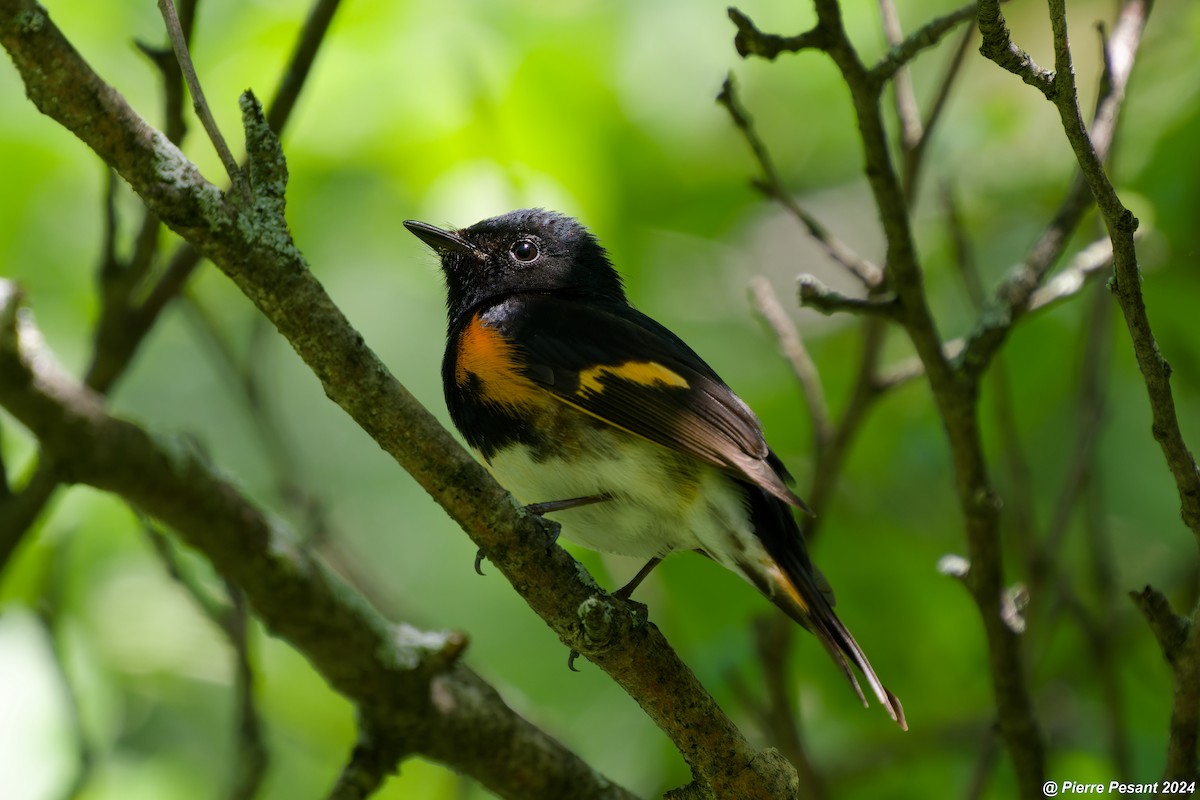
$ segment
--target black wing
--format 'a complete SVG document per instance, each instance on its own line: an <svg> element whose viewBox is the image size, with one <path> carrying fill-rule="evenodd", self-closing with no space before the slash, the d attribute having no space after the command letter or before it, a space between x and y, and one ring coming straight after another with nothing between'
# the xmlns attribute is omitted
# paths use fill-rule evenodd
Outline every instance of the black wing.
<svg viewBox="0 0 1200 800"><path fill-rule="evenodd" d="M483 318L516 345L526 376L557 398L601 420L663 446L696 457L748 480L789 504L808 511L806 504L785 485L790 476L765 442L760 421L701 358L669 330L627 305L599 306L550 295L518 295L484 313Z"/></svg>

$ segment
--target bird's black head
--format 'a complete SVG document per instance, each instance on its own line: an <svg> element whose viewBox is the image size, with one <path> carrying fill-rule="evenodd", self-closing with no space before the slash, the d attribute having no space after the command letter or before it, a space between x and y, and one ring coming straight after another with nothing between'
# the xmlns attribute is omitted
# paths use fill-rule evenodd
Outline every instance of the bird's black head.
<svg viewBox="0 0 1200 800"><path fill-rule="evenodd" d="M574 218L541 209L522 209L479 222L464 229L446 230L418 221L404 221L405 227L440 255L448 292L448 306L451 322L482 304L520 293L540 293L573 296L593 301L625 303L621 280L596 238Z"/></svg>

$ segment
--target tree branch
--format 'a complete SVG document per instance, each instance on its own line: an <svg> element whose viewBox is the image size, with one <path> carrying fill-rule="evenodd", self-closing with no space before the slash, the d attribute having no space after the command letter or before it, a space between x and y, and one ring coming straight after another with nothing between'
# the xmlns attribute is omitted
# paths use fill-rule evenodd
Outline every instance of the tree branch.
<svg viewBox="0 0 1200 800"><path fill-rule="evenodd" d="M452 766L506 797L564 797L630 798L558 743L505 706L493 689L457 661L467 642L459 633L429 633L384 620L365 600L302 548L280 520L269 517L211 471L204 459L185 443L157 441L139 427L108 415L98 396L73 382L54 362L27 314L18 314L19 294L11 283L0 280L0 403L35 434L69 479L121 495L142 510L168 523L242 589L270 631L298 647L333 688L354 701L371 730L395 743L397 754L419 753Z"/></svg>
<svg viewBox="0 0 1200 800"><path fill-rule="evenodd" d="M826 315L841 312L865 315L876 315L895 320L899 318L900 306L895 295L873 295L863 298L850 297L831 289L814 276L809 274L802 274L797 279L797 295L800 306L812 308Z"/></svg>
<svg viewBox="0 0 1200 800"><path fill-rule="evenodd" d="M1004 587L999 528L1000 501L989 479L978 415L978 380L964 380L948 359L925 293L923 273L917 254L905 192L893 163L880 105L884 83L874 79L847 36L837 0L814 0L818 20L813 38L838 67L849 89L862 141L864 168L880 216L887 245L887 287L896 295L896 319L903 325L920 359L948 437L960 505L965 518L970 570L964 580L980 613L987 638L990 672L997 705L999 725L1017 774L1017 781L1023 798L1040 797L1045 768L1042 738L1026 687L1019 640L1003 616Z"/></svg>
<svg viewBox="0 0 1200 800"><path fill-rule="evenodd" d="M813 429L815 449L818 462L821 454L832 438L833 430L827 402L819 373L801 338L798 330L787 314L767 279L757 275L750 283L751 296L757 311L772 330L778 343L781 354L789 364L801 390Z"/></svg>
<svg viewBox="0 0 1200 800"><path fill-rule="evenodd" d="M1026 83L1041 91L1048 99L1052 99L1055 88L1055 73L1039 67L1025 51L1014 44L1004 16L1000 7L1000 0L978 0L978 26L982 35L981 54L1019 77Z"/></svg>
<svg viewBox="0 0 1200 800"><path fill-rule="evenodd" d="M241 170L218 127L205 98L188 49L188 43L175 8L173 0L158 0L158 5L163 18L170 42L193 101L193 107L229 176L234 189L238 191L246 202L250 202L250 196Z"/></svg>
<svg viewBox="0 0 1200 800"><path fill-rule="evenodd" d="M1133 344L1135 357L1147 388L1153 422L1152 430L1175 481L1181 504L1181 516L1200 547L1200 471L1180 432L1170 381L1171 369L1159 350L1149 322L1141 289L1141 277L1135 246L1136 219L1121 202L1107 174L1103 162L1115 115L1100 115L1092 137L1087 131L1079 107L1067 26L1065 0L1050 0L1050 21L1054 39L1055 68L1052 91L1042 91L1056 105L1065 134L1079 165L1082 177L1095 200L1112 244L1113 278L1110 285L1125 318ZM1190 622L1171 614L1165 598L1149 589L1133 598L1145 614L1174 670L1175 688L1166 775L1170 778L1195 779L1198 771L1196 753L1200 732L1200 633L1200 605L1194 611ZM1113 102L1119 104L1138 42L1152 4L1151 0L1125 0L1112 39L1106 43L1106 63ZM985 8L991 2L981 2L981 29ZM1098 144L1093 137L1098 132L1103 135ZM992 58L1009 69L1004 59Z"/></svg>
<svg viewBox="0 0 1200 800"><path fill-rule="evenodd" d="M147 211L141 225L133 255L125 266L117 263L115 252L115 220L112 197L115 187L114 179L106 196L106 234L100 271L101 301L100 318L96 326L92 358L84 379L87 387L106 394L125 371L146 336L168 304L180 293L202 258L198 250L187 244L178 247L160 278L148 291L142 284L155 260L160 222L154 213ZM338 0L316 0L267 116L274 130L282 132L338 5ZM25 532L39 516L57 489L58 481L41 462L24 488L0 502L0 571ZM165 93L165 132L168 140L178 145L185 134L181 70L171 51L138 45L163 73ZM190 39L196 0L182 0L177 11L185 43ZM30 10L27 21L36 27L40 13ZM145 300L136 301L145 292Z"/></svg>
<svg viewBox="0 0 1200 800"><path fill-rule="evenodd" d="M902 40L894 42L892 48L876 66L871 69L869 76L872 81L882 83L892 78L899 70L923 51L938 44L945 35L964 22L976 16L977 4L972 2L948 14L932 20Z"/></svg>
<svg viewBox="0 0 1200 800"><path fill-rule="evenodd" d="M734 124L742 133L760 166L762 177L754 182L754 186L766 196L778 202L802 224L813 239L824 248L831 259L843 267L869 290L879 286L882 280L882 272L879 267L861 257L828 230L823 224L800 205L784 185L765 144L757 133L753 120L740 102L732 75L727 75L716 101L727 109Z"/></svg>
<svg viewBox="0 0 1200 800"><path fill-rule="evenodd" d="M825 49L827 44L824 30L819 27L795 36L784 36L762 33L745 14L733 7L729 7L727 11L729 17L738 29L734 42L737 53L744 58L753 55L773 61L780 53L793 53L808 49Z"/></svg>
<svg viewBox="0 0 1200 800"><path fill-rule="evenodd" d="M559 637L610 674L670 737L691 766L700 791L747 798L791 796L794 771L775 751L756 752L651 624L642 623L640 605L603 594L577 562L557 546L547 555L545 532L389 373L328 297L293 244L282 214L286 169L278 144L252 96L242 99L254 206L235 209L162 134L150 127L86 65L32 0L0 0L0 35L38 108L72 131L119 173L168 226L192 243L238 285L289 342L322 383L324 390L443 506ZM576 611L599 603L607 625L601 632L589 627ZM53 72L43 68L48 61L59 65ZM229 574L241 583L239 571Z"/></svg>

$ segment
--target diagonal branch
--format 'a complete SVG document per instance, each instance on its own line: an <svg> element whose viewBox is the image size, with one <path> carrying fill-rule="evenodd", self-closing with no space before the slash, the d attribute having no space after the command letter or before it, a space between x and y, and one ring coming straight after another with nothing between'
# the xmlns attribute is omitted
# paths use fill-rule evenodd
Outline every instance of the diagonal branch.
<svg viewBox="0 0 1200 800"><path fill-rule="evenodd" d="M991 481L983 446L978 407L979 388L978 379L965 380L947 357L928 299L903 185L894 165L881 109L882 81L874 80L846 33L840 5L834 0L814 0L823 49L840 71L849 90L862 142L864 170L873 194L887 244L887 287L895 294L897 321L903 326L921 362L948 437L959 503L964 518L970 569L963 579L980 613L988 646L989 671L997 707L999 727L1014 765L1021 795L1030 798L1040 796L1045 772L1044 743L1026 683L1020 639L1003 618L1004 580L999 523L1001 503Z"/></svg>
<svg viewBox="0 0 1200 800"><path fill-rule="evenodd" d="M1092 138L1099 132L1110 138L1114 116L1100 115L1092 135L1088 133L1079 106L1067 26L1065 0L1049 0L1055 55L1054 89L1046 94L1058 110L1063 130L1077 160L1083 180L1093 196L1112 243L1113 277L1110 285L1125 318L1136 359L1148 392L1152 420L1152 433L1162 449L1179 494L1182 519L1200 546L1200 469L1182 437L1170 383L1171 369L1160 351L1150 325L1141 288L1141 276L1135 245L1136 219L1120 200L1104 167L1106 143ZM1172 666L1175 684L1166 771L1167 779L1197 779L1196 749L1200 731L1200 605L1193 610L1190 621L1172 614L1163 596L1149 589L1134 598L1148 620ZM1105 63L1110 75L1110 93L1119 103L1132 58L1152 5L1152 0L1125 0L1120 9L1118 23L1107 48ZM1172 626L1184 632L1174 637L1166 635ZM1122 48L1118 43L1132 40L1132 49Z"/></svg>
<svg viewBox="0 0 1200 800"><path fill-rule="evenodd" d="M617 681L671 739L691 766L699 789L718 796L791 797L795 771L774 751L756 751L676 655L656 627L645 622L642 606L604 594L566 552L555 545L547 555L546 534L388 371L328 297L294 245L283 216L286 168L279 145L251 94L242 98L254 206L232 209L221 194L165 137L136 115L119 94L95 75L32 0L0 0L0 41L9 52L35 105L78 136L122 176L161 219L217 265L280 331L321 382L323 390L442 505L566 645L580 651ZM54 71L43 69L48 59L57 63ZM241 583L239 569L227 573Z"/></svg>
<svg viewBox="0 0 1200 800"><path fill-rule="evenodd" d="M962 358L963 369L981 374L1007 337L1012 325L1027 311L1044 280L1067 246L1071 236L1088 210L1093 206L1094 196L1082 168L1075 176L1056 214L1030 249L1024 261L1012 269L997 288L988 310L980 319L980 324L971 335ZM1093 128L1086 147L1102 162L1109 151L1145 23L1145 17L1124 12L1120 17L1111 37L1105 44L1107 72L1093 117ZM1073 72L1061 79L1071 98L1075 98ZM1084 125L1079 117L1078 130Z"/></svg>
<svg viewBox="0 0 1200 800"><path fill-rule="evenodd" d="M998 0L978 0L978 24L982 37L981 54L1019 77L1026 83L1038 89L1049 99L1053 99L1055 88L1055 73L1044 69L1034 62L1031 56L1013 42Z"/></svg>
<svg viewBox="0 0 1200 800"><path fill-rule="evenodd" d="M757 132L752 119L738 98L735 84L731 75L726 77L716 101L727 109L735 125L742 133L758 162L763 176L753 184L766 196L777 201L803 225L811 237L824 248L829 257L846 269L868 289L878 287L882 281L882 272L880 268L860 256L834 235L818 220L800 205L784 185L765 144Z"/></svg>
<svg viewBox="0 0 1200 800"><path fill-rule="evenodd" d="M142 223L133 257L125 268L119 271L114 248L115 220L109 211L101 275L103 298L92 359L86 373L85 385L106 394L129 366L140 345L168 304L176 298L202 259L197 249L185 243L175 251L158 281L148 290L138 284L149 274L157 249L159 219L148 210ZM285 126L340 0L316 0L302 31L267 117L277 133ZM59 484L48 465L39 461L36 470L22 489L0 502L0 571L27 529L38 518ZM165 132L170 141L179 144L184 133L179 65L170 52L138 45L162 71L166 90ZM177 10L185 43L189 37L194 17L195 0L183 0ZM35 25L39 17L35 12L28 19ZM134 302L144 292L145 300ZM111 208L111 197L105 205Z"/></svg>
<svg viewBox="0 0 1200 800"><path fill-rule="evenodd" d="M871 80L882 84L893 77L898 71L921 52L938 44L945 35L964 22L976 16L977 4L972 2L946 15L933 19L901 41L897 42L878 64L870 70L869 76Z"/></svg>
<svg viewBox="0 0 1200 800"><path fill-rule="evenodd" d="M467 642L460 633L425 633L406 625L389 623L359 595L306 551L280 520L269 517L211 469L186 443L158 441L139 427L108 415L98 396L76 383L57 366L28 315L18 311L19 295L12 283L0 280L0 403L35 434L72 480L121 495L137 507L171 525L191 545L202 551L219 571L238 584L270 631L295 645L334 688L355 702L373 730L392 744L395 757L417 752L453 766L506 797L558 798L569 795L628 800L632 796L608 782L553 739L508 708L480 678L457 661ZM495 748L494 741L507 741L509 750Z"/></svg>
<svg viewBox="0 0 1200 800"><path fill-rule="evenodd" d="M164 21L171 44L193 101L193 107L229 176L233 186L248 203L250 198L241 169L225 141L211 112L201 87L191 59L186 38L174 5L173 0L158 0L158 5Z"/></svg>

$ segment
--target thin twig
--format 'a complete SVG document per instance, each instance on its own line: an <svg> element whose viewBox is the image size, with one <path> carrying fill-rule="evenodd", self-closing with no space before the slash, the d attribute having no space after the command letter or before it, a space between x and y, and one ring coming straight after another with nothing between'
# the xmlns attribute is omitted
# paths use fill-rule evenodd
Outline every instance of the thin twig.
<svg viewBox="0 0 1200 800"><path fill-rule="evenodd" d="M237 582L268 629L300 650L331 686L355 703L365 728L401 745L393 754L421 753L468 773L498 794L550 800L570 796L609 800L630 800L633 796L603 777L558 742L505 706L496 691L459 662L467 641L460 633L423 631L386 620L359 595L297 543L284 522L265 513L189 448L170 445L130 422L110 416L96 396L59 368L28 316L18 315L19 295L9 281L0 281L0 405L40 437L40 441L57 457L71 462L73 480L116 493L166 524L209 559L216 571ZM536 568L556 569L569 582L580 582L580 566L559 549L560 559L546 553L542 531L536 528L540 543L525 542ZM657 662L666 646L642 638L635 657ZM521 519L498 488L489 510ZM692 713L691 730L701 729L705 713ZM506 536L509 548L526 537L509 530ZM594 595L580 583L576 599ZM255 258L255 268L265 268L269 259ZM464 452L462 469L474 465ZM648 637L658 629L642 626ZM505 564L507 555L492 559Z"/></svg>
<svg viewBox="0 0 1200 800"><path fill-rule="evenodd" d="M802 306L812 308L824 314L843 312L856 314L882 316L891 319L897 319L901 309L895 296L891 294L874 294L861 298L844 295L828 287L813 275L803 274L797 278L798 300Z"/></svg>
<svg viewBox="0 0 1200 800"><path fill-rule="evenodd" d="M83 795L92 777L97 754L84 722L79 693L69 670L70 654L65 650L60 629L63 616L63 600L66 588L66 565L72 562L66 556L66 550L72 545L72 538L64 538L57 546L59 550L50 562L46 571L37 609L38 618L44 630L52 654L53 672L61 688L67 711L67 721L78 761L77 769L61 795L64 800L71 800Z"/></svg>
<svg viewBox="0 0 1200 800"><path fill-rule="evenodd" d="M1027 563L1032 561L1037 550L1034 489L1027 458L1021 445L1020 430L1016 420L1012 388L1007 367L1002 354L997 354L992 370L995 417L1002 444L1003 462L1012 482L1011 498L1005 505L1012 518L1009 528L1019 551ZM954 248L955 257L954 262L974 310L981 314L985 303L985 289L971 242L954 195L947 185L942 189L942 202Z"/></svg>
<svg viewBox="0 0 1200 800"><path fill-rule="evenodd" d="M853 443L862 429L867 416L883 394L877 389L880 379L878 372L889 323L883 316L868 316L861 321L861 347L856 374L849 398L834 428L829 445L820 452L814 464L811 486L806 497L815 515L802 521L805 539L811 543L819 533L825 518L824 511L832 496Z"/></svg>
<svg viewBox="0 0 1200 800"><path fill-rule="evenodd" d="M277 135L281 135L297 101L340 4L340 0L315 0L299 36L294 50L274 95L268 107L267 122Z"/></svg>
<svg viewBox="0 0 1200 800"><path fill-rule="evenodd" d="M911 206L915 202L919 184L919 179L925 156L935 128L947 106L952 87L961 74L969 46L976 36L976 27L969 26L964 29L951 61L944 72L933 102L922 126L922 134L904 159L902 179L906 198Z"/></svg>
<svg viewBox="0 0 1200 800"><path fill-rule="evenodd" d="M190 56L189 47L172 0L158 0L158 5L164 20L168 35L193 101L193 106L228 175L235 190L239 192L248 207L253 201L249 187L242 170L225 141L207 104Z"/></svg>
<svg viewBox="0 0 1200 800"><path fill-rule="evenodd" d="M107 393L124 372L146 335L156 322L162 310L176 297L202 259L199 251L185 242L176 250L159 281L147 293L141 305L132 305L133 291L143 289L130 281L127 289L130 293L121 306L121 315L114 314L118 307L102 303L102 318L97 327L97 341L84 383L96 392ZM335 0L316 0L276 94L277 99L268 116L274 130L281 131L290 117L297 94L310 73L317 49L328 29L329 18L339 5ZM36 472L26 487L0 506L0 571L26 530L40 515L58 484L48 463L40 459ZM180 78L178 60L170 59L173 69L165 66L156 49L142 46L142 50L158 65L164 76L166 93L165 130L169 140L178 144L185 132L181 110L182 92L174 89ZM178 16L185 44L189 41L194 17L195 0L181 0ZM138 241L147 244L157 241L157 217L148 209ZM138 264L144 264L145 269L125 269L127 275L148 274L152 254L145 246L139 246ZM149 235L151 224L155 230L154 236ZM106 245L104 252L112 252L111 246Z"/></svg>
<svg viewBox="0 0 1200 800"><path fill-rule="evenodd" d="M865 173L879 212L887 244L888 288L895 293L899 319L921 361L948 438L960 508L963 513L970 569L964 581L980 613L988 647L991 680L1001 732L1014 767L1020 792L1027 797L1039 796L1045 773L1044 744L1024 675L1020 640L1000 614L1004 586L999 527L1000 503L990 480L978 418L978 383L962 380L958 369L945 359L943 342L929 304L909 211L901 182L892 163L886 127L880 110L882 83L872 78L848 37L837 0L814 0L818 19L817 25L829 42L825 49L840 71L851 95L862 144Z"/></svg>
<svg viewBox="0 0 1200 800"><path fill-rule="evenodd" d="M818 220L802 207L785 187L766 146L756 131L753 120L740 102L732 76L728 74L717 97L718 102L727 109L736 127L740 130L753 152L762 172L762 178L754 184L763 194L777 201L795 217L834 261L842 266L855 277L869 290L882 284L883 275L880 268L861 257L836 237Z"/></svg>
<svg viewBox="0 0 1200 800"><path fill-rule="evenodd" d="M240 364L233 345L213 315L195 294L185 291L183 308L188 319L206 344L218 371L226 377L244 409L270 463L275 477L275 491L280 500L303 521L306 542L310 544L321 542L331 533L325 502L305 487L298 471L299 464L280 423L263 398L263 379L266 354L257 351L265 340L263 334L270 327L262 317L256 317L252 330L250 351ZM327 557L337 551L325 551ZM346 562L339 558L339 568Z"/></svg>
<svg viewBox="0 0 1200 800"><path fill-rule="evenodd" d="M1055 73L1039 66L1028 53L1013 43L1005 18L1000 7L1000 0L979 0L977 17L979 29L982 35L981 54L1019 77L1026 83L1038 89L1049 99L1053 99L1055 88Z"/></svg>
<svg viewBox="0 0 1200 800"><path fill-rule="evenodd" d="M250 652L251 644L249 633L251 619L245 593L234 583L226 578L225 589L232 606L228 621L227 634L233 649L235 662L236 730L235 762L232 774L231 800L251 800L258 795L269 765L269 754L264 740L261 719L255 698L255 675Z"/></svg>
<svg viewBox="0 0 1200 800"><path fill-rule="evenodd" d="M789 670L789 656L796 626L782 614L775 613L755 620L753 628L758 663L762 666L766 703L762 717L774 743L781 747L790 762L796 767L800 782L802 797L813 800L824 800L828 795L826 783L800 734L801 729L795 692L795 681Z"/></svg>
<svg viewBox="0 0 1200 800"><path fill-rule="evenodd" d="M920 52L939 43L946 34L962 23L976 16L977 5L973 2L948 14L930 21L902 41L898 37L893 41L889 32L889 43L893 46L889 52L869 73L870 80L881 84L891 78ZM898 21L894 32L899 33Z"/></svg>
<svg viewBox="0 0 1200 800"><path fill-rule="evenodd" d="M773 331L781 353L790 366L800 386L812 426L817 460L832 438L832 428L828 407L819 373L805 346L796 326L787 314L769 281L764 276L757 276L749 283L755 307Z"/></svg>
<svg viewBox="0 0 1200 800"><path fill-rule="evenodd" d="M1097 241L1080 251L1068 265L1029 298L1029 304L1020 317L1048 309L1074 297L1097 278L1105 274L1111 263L1111 243L1106 239ZM924 367L918 358L914 357L891 365L880 375L876 389L881 392L887 392L923 375ZM944 346L944 357L950 361L957 361L963 358L968 343L974 340L972 335L949 340Z"/></svg>
<svg viewBox="0 0 1200 800"><path fill-rule="evenodd" d="M1099 602L1097 631L1101 634L1093 638L1093 653L1107 715L1107 735L1114 764L1119 774L1132 774L1132 750L1118 656L1119 643L1116 637L1118 617L1116 601L1120 594L1116 576L1115 558L1108 531L1107 494L1102 469L1098 464L1088 476L1082 501L1089 571L1095 596ZM1105 369L1110 359L1112 304L1106 288L1094 286L1089 312L1088 341L1094 344L1085 358L1084 378L1081 382L1082 401L1087 409L1084 416L1104 418L1107 413L1107 395L1105 391ZM1095 367L1087 367L1090 361Z"/></svg>
<svg viewBox="0 0 1200 800"><path fill-rule="evenodd" d="M921 119L910 72L905 65L905 61L892 68L891 75L897 117L900 123L899 139L901 149L907 160L922 137ZM894 0L878 0L885 36L893 52L898 52L904 40L903 31ZM974 5L968 8L968 17L974 15Z"/></svg>
<svg viewBox="0 0 1200 800"><path fill-rule="evenodd" d="M545 528L520 510L487 472L385 368L322 288L293 242L283 212L284 164L277 140L248 92L241 100L247 148L267 157L252 160L252 177L260 189L252 226L239 223L240 210L218 202L221 193L175 148L164 148L161 138L146 135L148 125L86 65L52 22L41 15L38 26L18 25L13 17L32 14L33 0L0 0L0 37L37 108L73 132L116 170L171 228L202 245L206 255L256 304L311 368L325 391L451 514L530 605L567 642L607 672L634 698L680 749L699 782L729 796L757 796L795 772L776 752L754 748L652 625L644 625L643 607L598 592L578 563L557 545L547 550ZM588 638L577 608L590 601L609 625L604 639ZM261 563L221 564L244 588ZM147 476L136 489L143 501L160 507L168 501L153 495L156 476ZM99 96L101 106L82 116L63 97ZM358 665L325 663L343 678L363 680ZM329 630L291 630L305 638L329 634L335 643L343 639ZM67 447L69 435L59 428L53 440ZM135 436L128 427L113 423L121 435ZM8 396L6 404L20 404L30 398ZM97 113L114 124L95 126ZM116 476L93 477L109 486ZM172 170L172 181L161 179L165 168Z"/></svg>
<svg viewBox="0 0 1200 800"><path fill-rule="evenodd" d="M735 39L735 48L738 54L744 58L752 55L772 60L782 53L793 53L808 49L824 49L827 45L827 38L824 31L819 27L795 36L783 36L761 33L749 18L736 8L729 7L728 16L738 29Z"/></svg>
<svg viewBox="0 0 1200 800"><path fill-rule="evenodd" d="M233 654L236 713L235 718L236 746L230 800L249 800L258 794L268 763L268 754L262 735L262 727L254 696L254 674L250 658L248 633L249 613L243 592L227 578L224 582L225 599L215 598L181 563L166 535L143 513L133 508L146 535L168 574L198 606L206 618L220 630L229 643Z"/></svg>

